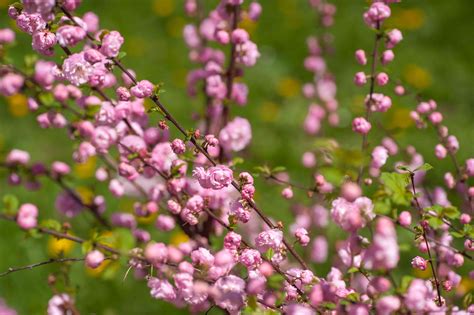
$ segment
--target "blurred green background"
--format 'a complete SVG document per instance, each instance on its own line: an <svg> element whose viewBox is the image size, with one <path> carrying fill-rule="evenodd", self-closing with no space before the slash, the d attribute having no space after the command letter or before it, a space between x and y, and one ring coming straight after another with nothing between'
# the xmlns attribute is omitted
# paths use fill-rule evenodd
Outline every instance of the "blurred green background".
<svg viewBox="0 0 474 315"><path fill-rule="evenodd" d="M251 169L254 165L286 165L295 181L309 183L309 174L300 164L301 154L310 148L316 139L308 137L301 130L308 104L300 95L301 85L312 77L302 66L307 53L306 36L322 32L317 27L316 16L305 0L261 0L264 10L259 24L246 24L262 55L255 67L246 71L245 81L250 86L249 106L232 108L232 114L249 118L253 127L253 141L243 168ZM436 99L451 131L459 138L461 149L458 155L461 161L474 155L474 94L471 89L474 79L474 46L471 39L474 28L472 21L473 4L472 0L458 0L455 4L449 1L407 1L393 6L393 16L388 22L391 26L400 28L405 36L403 42L394 49L397 58L389 67L390 74L407 82L427 98ZM102 28L119 30L126 39L123 49L127 54L123 62L138 73L140 78L165 83L162 99L172 113L188 127L195 126L188 113L202 111L202 99L190 100L186 94L186 72L195 67L187 59L187 50L181 37L183 27L188 21L183 12L183 0L83 0L79 13L92 10L100 16ZM358 89L352 84L353 73L362 70L354 61L354 50L360 48L371 50L374 35L364 24L361 17L367 5L366 1L337 0L336 24L330 29L334 36L334 54L328 58L329 67L336 77L342 127L325 132L325 136L335 136L345 148L360 148L360 138L348 131L352 117L363 112L363 101L367 88ZM129 277L122 282L125 269L122 265L108 280L91 274L80 263L72 265L71 281L76 287L77 307L85 314L146 314L171 312L172 307L151 298L145 283ZM71 162L72 145L63 130L41 130L36 125L34 116L26 113L23 98L0 99L0 149L3 154L12 148L28 149L34 159L49 162L56 160ZM50 265L0 278L0 295L21 314L44 314L51 291L47 286L47 275L60 269L58 265ZM435 168L427 178L429 187L441 182L443 170L450 167L450 161L434 161L433 148L437 142L433 130L420 131L414 128L407 114L416 105L412 97L394 98L394 107L386 114L378 117L388 129L403 128L397 135L400 144L413 144ZM19 266L47 259L47 251L62 244L49 245L45 238L38 240L27 238L12 223L0 222L0 272L11 266ZM39 205L42 217L57 216L53 201L59 189L47 181L39 193L8 187L2 175L0 195L10 192L17 194L22 202L33 201ZM290 208L276 196L281 188L257 182L257 200L265 211L288 222ZM24 54L31 53L29 36L19 35L10 55L20 67ZM84 187L93 183L91 177L94 163L75 167L75 174L80 178L79 185ZM92 219L85 214L73 220L74 232L83 238ZM0 0L0 27L12 26L5 11L10 0ZM129 202L119 202L110 198L107 213L131 206ZM329 264L315 267L317 275L328 272ZM80 256L80 247L71 248L70 256ZM409 260L397 272L401 274L409 271ZM109 196L104 187L96 186L95 191ZM295 192L304 204L308 199L300 192ZM208 9L217 2L205 0ZM391 88L384 88L384 92L391 94ZM375 144L377 136L370 139ZM338 231L333 227L331 235Z"/></svg>

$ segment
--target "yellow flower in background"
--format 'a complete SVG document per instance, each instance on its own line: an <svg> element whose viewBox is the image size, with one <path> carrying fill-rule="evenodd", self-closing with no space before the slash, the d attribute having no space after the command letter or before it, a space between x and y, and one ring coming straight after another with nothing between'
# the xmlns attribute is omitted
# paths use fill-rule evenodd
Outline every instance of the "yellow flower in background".
<svg viewBox="0 0 474 315"><path fill-rule="evenodd" d="M432 274L431 272L431 268L428 264L428 267L424 270L418 269L414 269L414 276L418 278L426 279L431 278Z"/></svg>
<svg viewBox="0 0 474 315"><path fill-rule="evenodd" d="M469 278L463 277L459 285L456 289L456 293L460 295L463 295L474 290L474 280L473 280Z"/></svg>
<svg viewBox="0 0 474 315"><path fill-rule="evenodd" d="M413 64L409 64L404 68L403 75L404 80L408 83L414 87L418 89L424 89L428 87L432 84L431 74L425 69L417 65Z"/></svg>
<svg viewBox="0 0 474 315"><path fill-rule="evenodd" d="M366 109L365 102L366 95L357 94L352 97L350 105L350 110L356 114L361 114L365 113Z"/></svg>
<svg viewBox="0 0 474 315"><path fill-rule="evenodd" d="M186 81L187 73L186 69L182 68L181 68L173 71L172 76L172 80L174 85L181 88L186 88ZM163 89L166 90L166 87Z"/></svg>
<svg viewBox="0 0 474 315"><path fill-rule="evenodd" d="M112 263L112 261L110 260L105 260L96 268L91 268L87 266L84 264L87 274L93 277L99 277Z"/></svg>
<svg viewBox="0 0 474 315"><path fill-rule="evenodd" d="M405 129L412 126L414 123L412 119L410 117L410 110L406 108L396 108L389 113L390 117L387 121L386 124L389 130L390 129L394 129L396 128Z"/></svg>
<svg viewBox="0 0 474 315"><path fill-rule="evenodd" d="M295 96L299 94L301 89L301 84L298 80L288 77L280 80L277 84L277 91L279 95L286 98Z"/></svg>
<svg viewBox="0 0 474 315"><path fill-rule="evenodd" d="M153 12L159 16L164 17L168 16L172 14L175 8L175 5L174 0L154 0L152 6Z"/></svg>
<svg viewBox="0 0 474 315"><path fill-rule="evenodd" d="M134 204L136 200L129 198L121 198L119 201L119 207L121 210L122 211L129 212L133 212L134 208Z"/></svg>
<svg viewBox="0 0 474 315"><path fill-rule="evenodd" d="M259 110L260 116L263 121L270 122L275 121L277 118L279 113L279 109L278 105L272 102L266 101L260 107L259 105Z"/></svg>
<svg viewBox="0 0 474 315"><path fill-rule="evenodd" d="M246 16L242 19L242 20L239 25L239 27L244 29L252 36L257 27L257 23Z"/></svg>
<svg viewBox="0 0 474 315"><path fill-rule="evenodd" d="M181 38L183 29L186 22L182 17L173 17L167 22L166 27L167 33L174 37L176 37Z"/></svg>
<svg viewBox="0 0 474 315"><path fill-rule="evenodd" d="M92 204L93 198L94 198L94 194L92 190L89 188L85 186L80 186L75 188L76 193L78 194L81 199L83 203L88 204Z"/></svg>
<svg viewBox="0 0 474 315"><path fill-rule="evenodd" d="M131 37L128 39L127 52L128 55L138 57L143 56L147 49L147 40L141 37L133 36L135 37Z"/></svg>
<svg viewBox="0 0 474 315"><path fill-rule="evenodd" d="M170 244L176 246L182 243L188 242L189 241L189 237L183 232L181 231L177 231L172 234L170 240Z"/></svg>
<svg viewBox="0 0 474 315"><path fill-rule="evenodd" d="M406 9L394 10L391 17L386 24L388 28L397 28L403 30L414 30L418 29L424 25L425 19L425 14L421 9L417 8L412 8L410 9Z"/></svg>
<svg viewBox="0 0 474 315"><path fill-rule="evenodd" d="M81 179L85 179L90 178L94 176L97 162L97 158L94 156L89 158L83 163L79 163L74 165L74 172L75 176Z"/></svg>
<svg viewBox="0 0 474 315"><path fill-rule="evenodd" d="M148 216L137 216L137 222L141 224L153 224L156 219L157 215L156 213Z"/></svg>
<svg viewBox="0 0 474 315"><path fill-rule="evenodd" d="M75 244L76 243L72 241L67 239L59 239L55 237L51 236L48 241L48 251L49 255L53 257L57 257L62 255L66 255L71 251Z"/></svg>
<svg viewBox="0 0 474 315"><path fill-rule="evenodd" d="M28 114L29 110L28 109L27 101L27 97L21 94L16 94L6 98L7 100L8 108L11 115L15 117L22 117Z"/></svg>

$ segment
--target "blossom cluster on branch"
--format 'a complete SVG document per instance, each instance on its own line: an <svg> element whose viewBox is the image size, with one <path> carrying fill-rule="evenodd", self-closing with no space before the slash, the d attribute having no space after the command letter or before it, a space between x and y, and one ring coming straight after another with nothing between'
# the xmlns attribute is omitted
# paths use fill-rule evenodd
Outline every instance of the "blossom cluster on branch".
<svg viewBox="0 0 474 315"><path fill-rule="evenodd" d="M61 191L55 198L56 218L46 218L34 200L19 200L13 195L5 195L0 220L15 222L28 236L46 235L82 244L83 258L62 258L11 269L0 276L50 263L69 263L81 261L91 269L101 268L107 260L126 261L125 269L147 285L151 296L198 314L216 306L229 314L269 312L291 314L347 314L444 313L468 314L474 312L474 304L453 293L463 280L474 276L465 272L465 264L472 266L474 189L469 182L474 176L474 158L461 162L457 156L460 144L443 123L443 116L434 100L420 101L410 115L420 129L432 127L440 141L433 150L437 159L452 158L455 173L445 172L443 185L428 188L424 175L432 168L413 146L401 147L390 133L377 144L369 140L379 117L392 108L392 97L408 97L405 87L397 83L391 97L387 88L391 80L385 71L395 58L394 50L404 37L398 29L387 29L384 24L397 0L373 0L360 18L375 35L373 47L355 50L355 60L364 69L353 76L356 86L368 86L369 91L364 101L365 115L353 118L351 130L362 137L359 160L341 164L337 157L347 153L337 140L320 136L322 130L339 126L336 78L327 61L333 50L330 28L335 21L336 6L324 0L309 0L309 6L318 18L318 33L307 39L309 54L303 63L314 79L303 86L302 94L311 103L302 127L310 139L318 138L318 145L302 153L302 164L311 176L310 186L294 182L283 167L260 166L253 172L237 168L253 138L249 119L231 115L234 106L247 106L250 91L245 82L245 71L265 57L241 22L249 20L257 24L263 8L258 1L222 0L211 10L201 1L185 0L185 11L192 22L184 26L183 35L194 68L187 75L187 92L191 98L203 97L202 114L193 130L185 126L173 116L173 108L161 100L162 86L145 79L124 65L123 37L119 30L101 29L98 16L92 12L75 15L81 0L23 0L8 7L8 14L20 31L31 35L31 47L41 57L21 66L10 61L8 48L15 43L15 33L9 29L0 29L0 94L6 97L18 94L27 96L29 109L42 129L55 128L64 130L72 142L71 156L76 163L84 163L94 156L101 162L95 171L95 182L108 188L110 196L96 194L87 199L78 191L70 165L61 161L37 162L25 148L11 148L0 163L11 186L22 185L32 191L40 190L45 179L57 185ZM292 202L293 222L278 222L256 202L256 175L271 183L283 186L280 197ZM79 314L81 303L51 275L48 282L54 293L48 304L47 314ZM89 238L74 236L70 219L89 215L94 219ZM133 236L133 246L119 249L109 237L120 228ZM121 212L107 207L109 198L133 198L133 211ZM427 277L398 277L392 272L401 266L429 272ZM170 244L164 234L179 229L188 237L180 244ZM341 230L341 240L331 243L328 231L332 225ZM324 175L328 167L345 173L337 180ZM295 197L295 189L307 193L308 202L301 204ZM317 265L330 261L330 273L321 275ZM411 258L404 262L400 253L401 247L409 246ZM399 234L412 236L410 244L401 244ZM0 314L16 314L1 302ZM447 190L457 191L460 201L448 198ZM151 229L161 230L163 238L152 237Z"/></svg>

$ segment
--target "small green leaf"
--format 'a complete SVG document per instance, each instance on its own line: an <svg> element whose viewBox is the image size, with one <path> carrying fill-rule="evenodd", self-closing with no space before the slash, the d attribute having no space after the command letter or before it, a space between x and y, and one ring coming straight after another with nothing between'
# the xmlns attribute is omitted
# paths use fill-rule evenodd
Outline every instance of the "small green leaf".
<svg viewBox="0 0 474 315"><path fill-rule="evenodd" d="M81 246L81 250L84 255L93 250L93 245L91 241L85 241Z"/></svg>
<svg viewBox="0 0 474 315"><path fill-rule="evenodd" d="M399 289L400 293L405 293L407 289L411 282L414 278L415 277L411 276L405 275L407 276L403 276L401 281Z"/></svg>
<svg viewBox="0 0 474 315"><path fill-rule="evenodd" d="M265 256L267 260L271 260L274 254L274 250L271 248L267 250L265 254Z"/></svg>
<svg viewBox="0 0 474 315"><path fill-rule="evenodd" d="M387 173L385 172L381 174L381 180L383 181L384 187L387 193L391 198L392 201L397 204L407 206L409 205L412 197L408 192L406 188L409 183L409 173L403 173L403 174L392 172L394 173Z"/></svg>
<svg viewBox="0 0 474 315"><path fill-rule="evenodd" d="M399 165L398 164L397 169L404 171L412 173L410 172L412 172L407 166L403 165Z"/></svg>
<svg viewBox="0 0 474 315"><path fill-rule="evenodd" d="M359 300L359 294L355 292L353 292L349 294L346 297L346 299L352 302L358 302Z"/></svg>
<svg viewBox="0 0 474 315"><path fill-rule="evenodd" d="M442 212L443 215L451 219L455 219L459 217L460 216L460 212L459 211L456 207L452 206L448 206L444 208Z"/></svg>
<svg viewBox="0 0 474 315"><path fill-rule="evenodd" d="M124 58L127 54L126 52L122 51L118 54L117 58L120 60Z"/></svg>
<svg viewBox="0 0 474 315"><path fill-rule="evenodd" d="M60 231L62 227L61 223L56 220L52 219L49 219L41 221L40 226L45 228L57 231Z"/></svg>
<svg viewBox="0 0 474 315"><path fill-rule="evenodd" d="M11 214L17 213L16 212L19 206L19 202L17 197L15 195L9 194L7 194L3 196L3 203L4 211Z"/></svg>
<svg viewBox="0 0 474 315"><path fill-rule="evenodd" d="M360 270L356 267L352 267L346 272L350 274L358 272Z"/></svg>
<svg viewBox="0 0 474 315"><path fill-rule="evenodd" d="M428 171L434 168L433 167L433 166L428 163L424 163L424 164L416 168L413 172L421 170L422 171Z"/></svg>
<svg viewBox="0 0 474 315"><path fill-rule="evenodd" d="M428 220L429 223L432 228L436 229L443 225L444 223L442 219L437 217L430 217Z"/></svg>
<svg viewBox="0 0 474 315"><path fill-rule="evenodd" d="M283 166L276 166L278 167L274 167L271 171L272 174L283 172L287 169Z"/></svg>
<svg viewBox="0 0 474 315"><path fill-rule="evenodd" d="M92 117L96 115L95 114L99 112L101 108L101 105L90 105L86 107L86 114L88 117Z"/></svg>

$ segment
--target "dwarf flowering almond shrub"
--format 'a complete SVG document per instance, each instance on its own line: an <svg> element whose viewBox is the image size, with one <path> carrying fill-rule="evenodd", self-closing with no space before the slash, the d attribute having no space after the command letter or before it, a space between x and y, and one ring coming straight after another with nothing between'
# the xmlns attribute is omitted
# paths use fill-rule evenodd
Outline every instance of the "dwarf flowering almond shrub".
<svg viewBox="0 0 474 315"><path fill-rule="evenodd" d="M461 160L457 153L461 148L456 136L450 133L434 100L412 99L414 92L388 73L403 39L401 31L386 24L398 0L374 0L368 4L361 19L374 43L369 47L355 47L351 54L361 70L354 74L354 85L368 92L362 100L364 111L344 132L356 135L361 145L356 153L342 147L337 138L323 137L324 129L341 128L336 78L325 60L333 50L330 30L335 20L336 6L324 0L310 0L308 6L318 15L318 36L307 37L308 55L302 63L313 79L302 86L302 94L310 106L302 125L309 141L300 162L312 179L308 186L291 180L292 170L268 163L249 170L242 166L252 140L252 126L248 118L234 115L235 107L248 105L247 70L265 58L243 21L259 21L263 8L259 1L221 0L212 8L196 0L185 0L185 11L192 22L184 26L183 35L193 67L187 76L187 96L203 100L203 110L193 127L178 121L173 104L162 100L163 85L145 79L125 65L124 36L117 30L103 29L95 12L79 13L80 0L25 0L9 5L8 14L19 31L31 35L31 47L39 56L26 58L24 64L15 63L9 54L16 40L13 29L0 29L0 94L5 97L23 94L39 129L61 129L70 139L70 154L76 163L85 164L92 158L99 160L89 194L85 194L70 165L62 161L40 162L24 148L11 147L2 157L0 167L8 184L51 195L43 186L47 181L60 189L52 204L58 215L47 216L32 196L26 201L13 194L4 194L0 220L18 227L17 233L36 239L81 244L82 256L72 258L63 247L59 254L43 262L24 262L1 273L1 277L14 277L15 272L54 263L59 271L50 275L44 285L51 288L47 314L80 314L82 302L68 276L72 264L84 263L90 270L120 268L125 281L136 281L148 288L149 296L193 313L258 314L473 314L472 293L457 289L472 281L473 252L474 158ZM394 97L414 103L410 116L417 127L433 133L440 141L433 150L437 160L449 158L453 166L445 171L443 184L426 181L426 174L433 168L413 146L401 147L396 136L379 124L380 118L394 106ZM291 222L273 219L273 212L260 205L256 181L263 179L264 185L281 185L281 198L293 206L281 205L279 212L291 211ZM122 211L108 205L115 199L133 201L132 211ZM0 314L17 314L2 301ZM183 241L172 241L168 234L180 231ZM319 265L329 261L331 269L323 273ZM88 233L79 233L75 223L80 221ZM96 187L107 187L108 194L97 193ZM306 194L304 202L296 197L299 190ZM383 139L374 136L383 130ZM329 237L336 228L337 238Z"/></svg>

